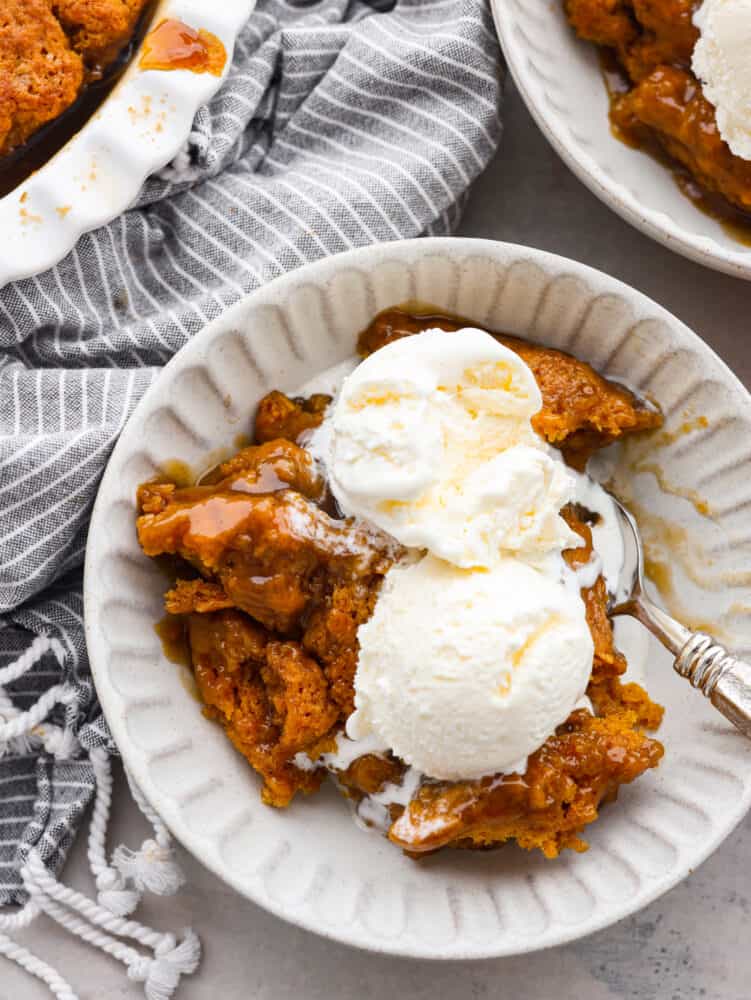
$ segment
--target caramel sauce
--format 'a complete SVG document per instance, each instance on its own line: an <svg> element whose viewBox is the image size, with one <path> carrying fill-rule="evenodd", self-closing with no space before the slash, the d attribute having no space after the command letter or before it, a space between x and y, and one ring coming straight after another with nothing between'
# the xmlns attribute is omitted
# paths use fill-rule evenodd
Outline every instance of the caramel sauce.
<svg viewBox="0 0 751 1000"><path fill-rule="evenodd" d="M666 152L657 140L644 130L637 132L624 129L611 117L610 128L611 134L619 141L630 148L639 150L649 156L671 172L680 191L701 213L718 223L729 237L743 246L751 247L751 214L743 211L732 204L721 195L703 188L696 180L693 175ZM611 106L618 97L628 92L633 86L612 49L600 48L599 53L601 71Z"/></svg>
<svg viewBox="0 0 751 1000"><path fill-rule="evenodd" d="M195 473L187 463L181 460L173 459L166 462L161 466L161 471L166 479L175 483L178 487L183 488L193 486L196 481Z"/></svg>
<svg viewBox="0 0 751 1000"><path fill-rule="evenodd" d="M751 247L751 215L736 208L720 195L707 191L700 186L691 175L673 165L673 172L676 182L684 196L688 198L700 212L718 222L728 236L745 247Z"/></svg>
<svg viewBox="0 0 751 1000"><path fill-rule="evenodd" d="M153 0L144 9L130 41L111 64L103 70L98 70L95 77L90 79L75 102L60 115L38 130L25 144L8 155L0 158L0 199L10 193L43 166L73 138L97 111L119 82L141 43L152 19L158 0ZM63 218L73 206L63 206L57 211Z"/></svg>
<svg viewBox="0 0 751 1000"><path fill-rule="evenodd" d="M178 523L187 520L188 526L186 534L198 540L211 541L220 541L223 537L233 535L243 521L247 519L253 509L253 503L240 494L217 494L207 487L198 486L184 490L181 494L181 501L185 506L178 506L169 518L165 518L161 523L166 527L172 522Z"/></svg>
<svg viewBox="0 0 751 1000"><path fill-rule="evenodd" d="M154 626L154 630L159 638L164 656L171 663L187 668L179 671L178 675L182 686L192 699L202 704L192 667L192 658L185 620L182 615L168 615Z"/></svg>
<svg viewBox="0 0 751 1000"><path fill-rule="evenodd" d="M275 493L290 488L290 484L278 475L273 462L258 464L255 480L251 481L246 477L241 475L234 479L226 477L225 488L240 493L255 495ZM222 464L220 463L196 479L196 487L201 488L215 485L222 480L221 470Z"/></svg>
<svg viewBox="0 0 751 1000"><path fill-rule="evenodd" d="M712 511L708 500L693 489L671 481L657 458L659 450L675 443L684 437L708 427L708 419L703 415L691 419L687 419L675 430L661 430L641 439L633 438L624 444L624 459L632 475L646 473L653 475L663 493L683 498L692 504L697 513L704 517L712 518Z"/></svg>
<svg viewBox="0 0 751 1000"><path fill-rule="evenodd" d="M161 21L144 39L144 52L138 66L144 70L188 70L195 73L209 73L216 76L221 76L227 60L226 50L220 39L213 34L202 29L197 30L176 19L169 18Z"/></svg>
<svg viewBox="0 0 751 1000"><path fill-rule="evenodd" d="M223 446L215 449L208 453L198 466L192 466L182 460L172 458L161 465L159 478L174 482L180 488L184 488L207 484L213 482L212 478L220 466L230 458L234 452L230 447Z"/></svg>
<svg viewBox="0 0 751 1000"><path fill-rule="evenodd" d="M233 442L234 446L237 451L241 450L253 444L253 437L246 433L240 433L235 436Z"/></svg>
<svg viewBox="0 0 751 1000"><path fill-rule="evenodd" d="M190 698L202 706L204 703L201 697L197 682L191 665L188 669L181 670L178 675L182 686Z"/></svg>
<svg viewBox="0 0 751 1000"><path fill-rule="evenodd" d="M162 649L165 656L170 662L183 666L191 666L191 655L184 621L181 616L167 615L154 626L154 630L161 641Z"/></svg>
<svg viewBox="0 0 751 1000"><path fill-rule="evenodd" d="M228 482L228 487L232 490L252 494L262 494L275 493L289 488L289 484L278 476L273 465L269 464L260 466L257 479L253 484L242 478Z"/></svg>
<svg viewBox="0 0 751 1000"><path fill-rule="evenodd" d="M165 481L174 483L180 491L180 501L186 505L198 503L204 512L201 518L212 517L209 501L213 498L225 499L228 505L241 503L243 497L274 494L293 488L316 500L326 499L321 496L322 486L318 476L311 468L310 477L306 482L296 481L288 467L286 472L280 472L277 463L282 456L279 448L270 450L263 459L256 459L251 476L247 474L247 469L232 467L232 463L226 464L232 455L229 449L223 447L214 450L207 456L199 471L182 460L172 459L163 463L156 481ZM235 440L242 443L241 451L248 447L248 436L242 435ZM218 494L216 488L220 483L222 488Z"/></svg>

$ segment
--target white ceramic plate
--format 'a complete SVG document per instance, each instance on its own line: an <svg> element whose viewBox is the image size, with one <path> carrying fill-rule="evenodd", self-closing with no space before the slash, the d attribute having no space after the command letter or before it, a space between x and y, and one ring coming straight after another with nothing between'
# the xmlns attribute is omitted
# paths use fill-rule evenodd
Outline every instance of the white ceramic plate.
<svg viewBox="0 0 751 1000"><path fill-rule="evenodd" d="M657 241L699 263L745 279L751 279L751 250L726 233L719 223L702 213L681 193L669 170L647 155L620 142L611 134L608 117L608 100L595 45L578 40L565 19L562 0L490 0L495 22L506 60L525 103L544 134L574 173L602 200L626 220Z"/></svg>
<svg viewBox="0 0 751 1000"><path fill-rule="evenodd" d="M628 787L587 834L592 848L582 856L569 852L552 862L509 846L492 853L444 852L415 864L380 836L356 828L345 803L331 788L280 812L260 804L258 779L216 725L204 719L182 669L166 661L152 625L161 617L165 579L139 549L134 528L136 487L172 458L195 465L248 430L256 402L272 386L291 391L321 370L352 355L357 335L379 309L408 300L422 300L488 325L575 352L614 376L626 379L662 402L670 432L699 416L697 432L656 438L649 453L671 493L660 493L649 470L629 476L655 527L659 513L689 540L674 562L697 580L675 578L686 613L720 621L737 648L749 648L751 483L743 471L751 460L751 399L733 375L698 337L643 295L596 271L550 254L505 244L461 239L427 239L364 248L302 267L256 291L208 326L172 360L132 416L112 456L96 504L89 537L85 582L87 640L99 697L126 764L172 831L204 864L242 893L283 918L344 942L388 953L437 958L496 956L530 951L582 936L638 909L683 878L715 848L745 813L751 799L751 746L672 670L668 658L652 644L648 652L648 687L668 707L661 735L668 751L661 767ZM716 514L711 522L680 494L700 489Z"/></svg>
<svg viewBox="0 0 751 1000"><path fill-rule="evenodd" d="M152 24L173 17L195 28L210 31L222 41L228 54L223 77L180 70L164 72L139 69L140 49L110 95L78 133L36 173L0 200L0 226L5 250L0 253L0 289L8 282L39 273L59 262L73 247L82 234L107 223L131 206L147 176L171 162L187 138L197 109L214 95L230 68L236 37L255 5L255 0L223 0L214 4L205 0L161 0L153 15Z"/></svg>

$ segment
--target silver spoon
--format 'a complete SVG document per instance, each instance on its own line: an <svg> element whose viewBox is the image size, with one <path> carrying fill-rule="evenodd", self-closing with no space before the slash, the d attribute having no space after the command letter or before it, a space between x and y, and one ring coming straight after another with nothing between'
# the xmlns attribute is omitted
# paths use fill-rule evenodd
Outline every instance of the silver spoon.
<svg viewBox="0 0 751 1000"><path fill-rule="evenodd" d="M619 598L626 592L627 596L608 609L611 616L628 615L637 619L675 656L674 669L707 697L718 710L747 736L751 738L751 665L732 656L709 635L701 632L693 632L675 620L651 602L645 593L643 574L644 557L640 533L635 519L616 497L611 495L619 517L619 524L624 543L625 559L620 579Z"/></svg>

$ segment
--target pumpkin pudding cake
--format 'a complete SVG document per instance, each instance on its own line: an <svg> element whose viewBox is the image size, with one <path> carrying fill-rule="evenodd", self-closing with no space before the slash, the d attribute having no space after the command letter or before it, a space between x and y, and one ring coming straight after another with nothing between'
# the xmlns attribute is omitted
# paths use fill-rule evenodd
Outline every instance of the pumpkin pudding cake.
<svg viewBox="0 0 751 1000"><path fill-rule="evenodd" d="M57 118L74 104L88 85L100 79L131 40L140 16L151 0L2 0L0 7L0 159L19 148L44 125Z"/></svg>
<svg viewBox="0 0 751 1000"><path fill-rule="evenodd" d="M627 663L615 646L608 610L623 555L609 496L584 471L591 453L625 436L660 426L660 413L570 355L476 328L453 318L392 309L378 315L359 338L362 359L331 370L295 399L273 391L257 407L251 444L188 487L165 476L139 487L137 531L145 554L163 560L174 580L165 597L171 631L184 638L205 714L216 721L261 777L264 803L286 808L297 792L313 793L330 774L349 801L359 824L382 831L409 854L418 855L443 847L486 848L511 840L554 858L564 847L585 850L582 832L620 788L660 762L662 746L645 732L658 727L662 713L640 685L622 680Z"/></svg>
<svg viewBox="0 0 751 1000"><path fill-rule="evenodd" d="M722 220L749 225L751 209L751 62L748 55L751 42L751 0L621 0L563 0L569 21L580 38L596 43L604 51L611 96L611 120L616 134L630 143L667 158L683 190L699 207Z"/></svg>

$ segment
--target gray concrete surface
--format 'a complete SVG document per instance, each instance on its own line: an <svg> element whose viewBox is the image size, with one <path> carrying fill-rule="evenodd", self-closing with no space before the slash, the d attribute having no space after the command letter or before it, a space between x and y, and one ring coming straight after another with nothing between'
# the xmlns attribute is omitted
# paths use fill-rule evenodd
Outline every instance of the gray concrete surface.
<svg viewBox="0 0 751 1000"><path fill-rule="evenodd" d="M701 868L674 890L637 915L583 941L533 956L473 963L434 964L367 955L292 928L245 901L183 853L190 886L177 897L144 906L142 918L168 930L191 924L203 938L205 954L201 972L184 982L177 1000L481 1000L747 1000L751 995L751 820L745 821ZM554 251L600 268L645 291L694 328L751 387L751 285L693 265L642 236L603 206L571 175L540 135L513 89L508 90L502 152L474 189L462 228L462 234L513 241ZM23 941L56 966L78 989L81 1000L132 1000L143 997L142 986L128 981L121 966L41 921L23 935ZM111 842L138 846L147 830L119 780ZM36 1000L48 996L45 989L0 959L0 1000ZM90 889L82 837L67 866L65 881Z"/></svg>

